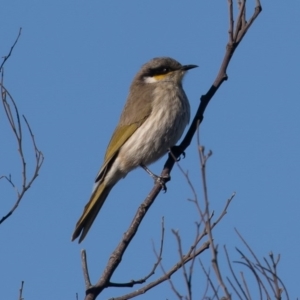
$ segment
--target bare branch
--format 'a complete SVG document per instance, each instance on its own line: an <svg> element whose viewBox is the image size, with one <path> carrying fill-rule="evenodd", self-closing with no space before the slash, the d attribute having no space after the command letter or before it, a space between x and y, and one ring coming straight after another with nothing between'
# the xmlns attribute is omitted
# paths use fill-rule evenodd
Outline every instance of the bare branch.
<svg viewBox="0 0 300 300"><path fill-rule="evenodd" d="M19 28L19 31L16 39L14 43L11 47L11 48L9 52L6 56L3 57L3 61L0 66L0 73L5 63L11 55L13 50L17 43L21 34L22 28Z"/></svg>
<svg viewBox="0 0 300 300"><path fill-rule="evenodd" d="M232 288L235 292L239 298L240 300L244 300L243 299L232 282L229 277L226 277L227 280Z"/></svg>
<svg viewBox="0 0 300 300"><path fill-rule="evenodd" d="M240 13L236 24L241 24L233 30L233 17L232 2L229 1L229 38L222 64L214 82L206 94L201 96L200 104L188 131L186 135L179 146L176 146L171 149L167 160L161 173L162 181L169 176L177 159L184 153L185 149L189 146L196 131L203 118L204 113L208 104L221 85L228 78L226 71L232 57L239 43L261 10L261 6L255 9L253 16L247 24L245 20L245 16L244 12ZM110 279L116 269L120 263L125 252L129 244L136 233L146 213L162 189L162 184L157 182L147 197L138 209L136 214L130 226L124 235L121 241L110 257L106 267L98 282L86 291L86 300L93 300L100 294L102 290L111 284ZM223 215L212 225L210 221L213 215L210 216L208 207L204 214L206 215L205 228L198 238L197 243L207 234L209 235L209 241L205 242L200 248L196 249L191 247L189 254L172 269L159 279L132 293L123 296L115 299L128 299L137 295L145 292L160 283L166 280L187 262L191 260L205 250L210 245L212 250L213 258L213 265L227 299L231 298L222 279L220 272L218 271L217 254L217 250L213 243L211 229L222 219ZM227 208L231 200L229 200L225 207ZM238 31L236 40L233 39ZM210 152L205 159L206 160L210 156ZM200 207L198 211L202 214ZM225 208L224 214L227 212ZM202 222L205 219L201 218Z"/></svg>
<svg viewBox="0 0 300 300"><path fill-rule="evenodd" d="M252 300L249 290L246 280L245 280L243 272L240 272L240 273L242 280L243 283L247 294L248 295L247 299Z"/></svg>
<svg viewBox="0 0 300 300"><path fill-rule="evenodd" d="M9 182L16 192L17 199L15 203L8 213L0 219L0 224L4 222L8 217L10 217L17 208L27 190L29 189L34 181L38 176L39 172L44 160L44 157L41 151L37 148L34 136L30 126L27 120L23 114L23 117L31 137L31 141L34 149L35 159L35 168L33 173L30 179L27 179L28 175L27 167L24 153L23 148L23 144L24 142L22 132L22 127L18 109L15 101L12 96L4 86L3 83L4 77L4 73L2 69L1 76L1 81L0 85L1 89L2 104L11 128L15 136L17 142L19 155L20 157L22 169L22 188L19 190L13 182L11 178L11 175L7 176L4 175L0 176L0 180L5 179ZM15 118L11 108L10 103L12 104L14 113L16 117Z"/></svg>
<svg viewBox="0 0 300 300"><path fill-rule="evenodd" d="M236 276L229 258L229 255L227 251L226 246L224 246L224 248L228 264L232 275L233 275L234 279L237 284L239 288L242 292L245 298L247 299L247 297L244 290L241 285ZM230 282L232 281L229 281L231 285L232 286L239 297L241 300L242 298L234 287L234 285ZM229 280L228 277L227 279Z"/></svg>
<svg viewBox="0 0 300 300"><path fill-rule="evenodd" d="M225 295L228 300L232 298L224 282L219 268L218 261L218 253L217 248L214 244L214 241L212 231L211 221L209 217L210 216L209 205L207 185L206 178L206 165L208 158L213 154L210 150L206 156L205 152L205 148L202 146L200 146L200 139L198 133L197 138L198 147L199 151L198 150L200 160L202 184L204 196L205 211L204 216L201 217L205 219L205 226L209 239L212 258L212 265L217 278L219 283L222 288ZM230 201L227 201L229 206Z"/></svg>
<svg viewBox="0 0 300 300"><path fill-rule="evenodd" d="M181 260L182 266L183 275L184 281L186 285L188 294L188 299L191 300L192 298L191 280L192 279L188 277L185 265L183 262L184 257L183 256L181 239L179 233L173 229L172 232L175 236L177 241L179 256Z"/></svg>
<svg viewBox="0 0 300 300"><path fill-rule="evenodd" d="M159 254L157 254L154 244L153 242L153 250L156 255L157 259L157 260L154 264L150 272L144 277L140 279L135 280L131 280L130 282L123 283L119 283L109 282L109 285L107 286L118 287L132 287L137 284L141 284L146 282L152 275L154 275L156 270L162 259L163 248L164 242L164 234L165 230L164 225L164 218L162 218L161 229L161 237Z"/></svg>
<svg viewBox="0 0 300 300"><path fill-rule="evenodd" d="M256 269L255 266L250 260L242 251L237 248L236 249L241 255L243 260L244 258L245 262L237 261L233 261L236 263L241 264L245 266L250 269L252 273L255 277L257 281L260 292L261 295L261 289L262 287L268 299L269 298L270 298L268 291L260 277L257 273L255 269ZM273 289L272 285L271 288Z"/></svg>
<svg viewBox="0 0 300 300"><path fill-rule="evenodd" d="M233 44L233 32L234 24L233 9L233 5L232 0L228 0L229 14L229 32L228 30L229 36L229 43Z"/></svg>
<svg viewBox="0 0 300 300"><path fill-rule="evenodd" d="M282 288L279 287L277 272L277 266L280 260L280 256L279 254L275 262L273 254L274 253L270 252L269 256L271 260L273 269L272 276L273 274L273 280L276 291L276 293L275 294L277 299L281 299L281 295L283 291Z"/></svg>
<svg viewBox="0 0 300 300"><path fill-rule="evenodd" d="M85 249L81 250L81 258L83 274L85 282L86 290L90 288L92 286L91 283L88 270L87 261L86 251L84 250Z"/></svg>
<svg viewBox="0 0 300 300"><path fill-rule="evenodd" d="M210 280L209 271L208 272L208 276L206 276L206 285L203 295L200 299L210 299L205 295L207 295L210 284ZM203 265L202 268L203 270ZM201 265L201 262L200 263Z"/></svg>
<svg viewBox="0 0 300 300"><path fill-rule="evenodd" d="M261 264L254 252L242 236L235 227L235 230L239 237L245 245L255 260L258 266L261 266ZM263 268L262 271L263 274L267 280L271 288L273 289L273 288L272 284L265 271L264 270Z"/></svg>
<svg viewBox="0 0 300 300"><path fill-rule="evenodd" d="M172 290L175 294L178 299L181 300L183 299L183 297L178 291L173 283L172 279L170 278L172 277L167 277L167 279L170 285ZM160 262L160 266L163 272L163 273L165 277L167 273L162 264ZM157 253L155 251L156 256L158 257Z"/></svg>
<svg viewBox="0 0 300 300"><path fill-rule="evenodd" d="M219 300L218 291L215 287L211 279L210 275L210 271L206 271L206 270L201 260L199 258L199 262L206 277L211 287L214 292L214 296L216 296L217 300L218 298Z"/></svg>
<svg viewBox="0 0 300 300"><path fill-rule="evenodd" d="M287 300L289 297L288 293L282 281L279 277L277 273L277 266L280 260L280 256L279 254L275 260L273 253L271 252L269 256L271 263L265 258L263 258L267 266L263 266L256 256L254 252L251 248L246 242L239 232L235 229L238 235L251 254L255 261L256 262L252 262L242 251L237 248L236 249L241 256L243 261L234 261L237 263L248 268L255 277L259 288L260 299L264 299L262 292L263 291L267 299L272 299L270 293L274 294L275 299L280 300L282 299L282 293L285 292ZM243 282L244 288L241 285L237 279L235 273L229 260L228 253L225 246L224 247L228 263L232 274L237 284L237 285L244 295L245 299L251 299L251 294L246 281L242 272L240 273ZM237 290L233 283L227 278L231 286L235 291L238 295L240 299L242 298L237 291ZM268 286L264 285L267 281Z"/></svg>
<svg viewBox="0 0 300 300"><path fill-rule="evenodd" d="M24 300L23 295L24 281L21 281L21 286L19 290L19 299L17 300Z"/></svg>
<svg viewBox="0 0 300 300"><path fill-rule="evenodd" d="M158 285L167 280L177 271L182 267L182 263L181 261L177 263L170 269L171 270L165 272L165 274L156 280L143 287L142 288L135 291L119 297L109 299L112 300L123 300L130 299L137 296L138 295L144 294L144 293ZM209 248L209 241L205 242L196 250L194 254L188 256L184 254L184 258L183 263L185 264L193 259L202 253Z"/></svg>

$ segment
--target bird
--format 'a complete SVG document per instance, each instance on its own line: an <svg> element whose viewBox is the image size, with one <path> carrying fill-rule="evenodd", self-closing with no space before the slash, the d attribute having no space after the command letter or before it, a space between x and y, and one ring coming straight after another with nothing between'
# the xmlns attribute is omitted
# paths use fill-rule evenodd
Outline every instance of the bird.
<svg viewBox="0 0 300 300"><path fill-rule="evenodd" d="M186 72L191 69L198 67L197 65L183 65L174 59L169 57L156 57L144 64L133 79L125 105L121 114L119 122L113 133L107 148L103 164L96 177L93 190L89 201L85 206L82 214L75 227L72 237L72 241L79 237L79 244L85 238L88 232L111 190L118 181L126 176L129 172L138 167L142 167L151 175L158 177L151 172L147 166L156 161L168 152L173 145L174 147L182 135L190 119L190 104L182 86L182 80Z"/></svg>

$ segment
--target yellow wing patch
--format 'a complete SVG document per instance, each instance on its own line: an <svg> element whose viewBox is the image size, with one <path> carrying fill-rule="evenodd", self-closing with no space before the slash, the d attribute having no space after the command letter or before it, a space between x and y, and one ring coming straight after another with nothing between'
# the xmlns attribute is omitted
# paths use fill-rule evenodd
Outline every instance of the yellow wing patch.
<svg viewBox="0 0 300 300"><path fill-rule="evenodd" d="M95 182L99 181L101 182L104 178L107 171L107 166L109 169L109 164L113 162L117 154L120 149L124 144L132 135L137 129L140 125L138 123L134 123L129 125L118 126L115 130L111 139L105 155L104 162L102 167L98 174L97 174Z"/></svg>
<svg viewBox="0 0 300 300"><path fill-rule="evenodd" d="M119 126L117 127L111 139L105 155L105 162L110 160L120 149L127 140L129 139L139 126L140 125L136 123L132 123L134 124Z"/></svg>

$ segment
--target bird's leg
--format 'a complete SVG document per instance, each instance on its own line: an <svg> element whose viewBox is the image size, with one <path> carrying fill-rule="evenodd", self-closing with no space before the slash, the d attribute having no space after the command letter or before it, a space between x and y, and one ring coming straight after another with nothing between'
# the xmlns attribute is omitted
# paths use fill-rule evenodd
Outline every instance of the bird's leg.
<svg viewBox="0 0 300 300"><path fill-rule="evenodd" d="M166 187L165 183L171 179L170 175L162 176L155 175L148 167L143 164L139 165L153 178L155 182L159 183L162 187L163 191L165 192L167 191L167 187Z"/></svg>

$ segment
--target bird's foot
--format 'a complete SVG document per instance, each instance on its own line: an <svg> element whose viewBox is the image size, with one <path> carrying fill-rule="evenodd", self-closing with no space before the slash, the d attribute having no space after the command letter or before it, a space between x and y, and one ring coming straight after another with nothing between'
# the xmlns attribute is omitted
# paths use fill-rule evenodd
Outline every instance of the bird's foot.
<svg viewBox="0 0 300 300"><path fill-rule="evenodd" d="M155 183L159 183L161 186L164 192L166 192L167 191L166 182L170 181L171 179L170 175L160 176L156 175L149 169L145 165L141 164L141 167L154 179Z"/></svg>

